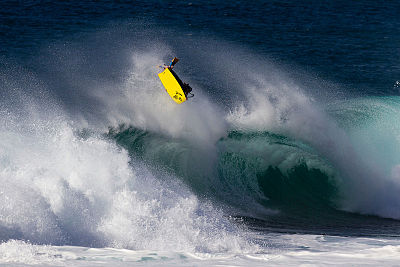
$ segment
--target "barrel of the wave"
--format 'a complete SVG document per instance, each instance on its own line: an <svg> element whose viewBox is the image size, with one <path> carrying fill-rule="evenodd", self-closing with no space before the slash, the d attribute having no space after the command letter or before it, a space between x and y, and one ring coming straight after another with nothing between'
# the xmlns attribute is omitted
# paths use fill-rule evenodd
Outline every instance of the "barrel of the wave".
<svg viewBox="0 0 400 267"><path fill-rule="evenodd" d="M180 60L176 58L174 58L171 62L169 66L163 66L164 70L164 71L158 74L159 77L163 85L170 96L176 103L180 104L186 101L189 97L193 96L193 94L191 94L188 98L188 94L192 91L192 88L187 84L182 82L175 72L172 69L175 64Z"/></svg>

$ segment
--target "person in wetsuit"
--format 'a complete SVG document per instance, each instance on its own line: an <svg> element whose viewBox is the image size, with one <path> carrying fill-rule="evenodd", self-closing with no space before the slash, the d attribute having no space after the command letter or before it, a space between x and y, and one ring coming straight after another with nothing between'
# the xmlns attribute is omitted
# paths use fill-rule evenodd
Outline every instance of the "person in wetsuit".
<svg viewBox="0 0 400 267"><path fill-rule="evenodd" d="M184 93L186 98L188 98L188 94L191 93L192 89L189 84L185 83L184 84L173 70L172 70L175 64L178 60L175 61L175 57L169 66L164 65L164 68L168 68L171 72L175 78L178 82L182 89ZM174 65L173 63L174 61Z"/></svg>
<svg viewBox="0 0 400 267"><path fill-rule="evenodd" d="M184 82L181 86L185 95L186 98L188 98L188 94L191 93L192 89L189 85L190 84L185 83Z"/></svg>

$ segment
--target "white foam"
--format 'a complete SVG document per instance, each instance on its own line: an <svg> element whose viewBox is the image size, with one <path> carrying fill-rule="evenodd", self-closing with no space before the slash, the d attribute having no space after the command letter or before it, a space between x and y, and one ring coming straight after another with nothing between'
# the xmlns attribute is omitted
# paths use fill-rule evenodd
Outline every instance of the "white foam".
<svg viewBox="0 0 400 267"><path fill-rule="evenodd" d="M0 263L4 265L5 263L13 264L17 263L26 265L47 264L59 264L63 262L62 256L55 247L47 246L38 246L32 245L23 241L17 240L10 240L0 244Z"/></svg>
<svg viewBox="0 0 400 267"><path fill-rule="evenodd" d="M193 252L239 251L257 248L248 243L239 229L225 218L223 212L205 201L200 202L196 196L180 183L178 178L165 172L151 170L143 163L128 155L127 151L119 147L113 142L95 134L84 137L67 122L58 116L55 120L43 121L36 116L30 116L31 120L26 124L13 118L4 117L3 122L9 120L0 131L0 179L2 186L0 193L0 235L2 239L22 239L41 244L67 244L93 246L112 246L120 248L174 250Z"/></svg>
<svg viewBox="0 0 400 267"><path fill-rule="evenodd" d="M262 252L233 253L229 252L219 253L200 253L158 250L132 250L112 248L93 248L73 246L53 246L33 245L27 242L13 240L0 244L0 264L14 266L36 265L77 266L133 266L145 264L151 266L185 266L190 265L213 266L263 266L267 265L280 266L287 266L310 265L314 266L327 265L343 266L356 265L368 266L387 265L397 265L399 259L400 245L398 240L387 238L365 238L343 237L312 235L297 235L272 234L259 237L268 240L270 245Z"/></svg>

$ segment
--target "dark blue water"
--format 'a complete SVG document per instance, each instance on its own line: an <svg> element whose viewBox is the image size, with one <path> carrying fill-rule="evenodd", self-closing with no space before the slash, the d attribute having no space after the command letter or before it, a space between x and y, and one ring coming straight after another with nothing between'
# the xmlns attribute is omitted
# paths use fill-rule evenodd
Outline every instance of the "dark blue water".
<svg viewBox="0 0 400 267"><path fill-rule="evenodd" d="M66 42L75 35L100 30L111 24L132 22L138 20L164 28L172 29L178 37L189 33L195 36L200 35L211 39L218 38L231 41L241 46L251 49L260 55L288 64L296 64L302 69L324 79L339 83L348 90L357 91L374 95L398 94L398 90L393 86L400 76L400 52L398 48L400 40L400 20L398 14L400 10L400 4L396 1L260 1L250 3L243 1L153 1L118 2L108 1L71 1L65 2L43 1L2 1L0 12L0 53L21 59L37 53L40 48L61 40Z"/></svg>
<svg viewBox="0 0 400 267"><path fill-rule="evenodd" d="M31 79L19 73L29 73L41 80L37 84L47 88L66 110L98 118L103 111L96 99L84 98L82 91L123 80L126 75L132 51L144 51L149 47L165 44L182 59L181 72L184 78L204 89L204 94L215 100L214 104L226 108L242 97L238 89L242 85L238 80L252 80L242 73L246 70L274 78L274 70L264 65L267 61L315 95L338 95L350 101L336 104L335 99L328 103L326 111L347 134L359 155L377 154L369 159L389 174L400 159L397 137L400 107L397 96L400 92L400 3L396 1L309 1L137 1L133 3L108 1L1 1L0 6L0 55L1 85L7 89L11 81L29 83ZM216 150L215 171L211 174L178 163L187 163L187 158L202 158L201 154L191 145L151 130L129 125L117 130L113 128L106 135L127 150L132 157L139 158L155 168L166 168L178 176L197 194L232 207L232 215L255 229L294 233L323 233L345 235L379 235L400 236L397 195L391 191L388 197L371 193L379 205L366 209L370 200L361 201L360 207L341 208L342 194L352 195L350 191L341 192L343 184L352 189L359 188L357 182L346 184L345 177L354 175L359 179L367 172L356 159L353 165L343 159L347 147L331 149L344 141L338 132L336 140L322 144L310 137L260 129L249 131L231 129L215 142ZM282 211L278 216L263 216L254 211L248 199L253 199L264 208ZM285 173L281 170L278 163L268 160L281 153L283 160L300 157ZM315 136L326 129L328 136L334 136L328 123L312 131ZM16 105L5 97L1 104L7 107ZM367 98L352 102L352 96L362 96ZM291 120L282 113L279 121ZM231 79L231 68L239 73ZM390 181L381 188L391 188ZM33 91L32 87L21 87L27 91ZM280 102L272 96L271 103ZM222 68L217 63L227 61ZM362 195L364 191L360 190L354 195ZM326 101L315 99L325 105Z"/></svg>

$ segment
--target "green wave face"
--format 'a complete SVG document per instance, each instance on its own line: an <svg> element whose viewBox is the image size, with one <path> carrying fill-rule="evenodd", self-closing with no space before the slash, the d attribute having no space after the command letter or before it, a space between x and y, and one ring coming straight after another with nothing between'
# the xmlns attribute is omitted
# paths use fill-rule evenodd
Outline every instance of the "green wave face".
<svg viewBox="0 0 400 267"><path fill-rule="evenodd" d="M171 139L131 127L118 129L112 129L108 134L134 156L140 158L152 166L165 169L178 175L194 192L212 199L234 210L236 214L251 218L265 220L273 216L297 218L298 214L317 213L328 213L335 210L338 190L331 167L320 159L317 154L304 144L295 141L283 136L266 132L262 133L246 133L234 131L230 132L226 138L222 138L216 145L216 151L199 151L187 142Z"/></svg>
<svg viewBox="0 0 400 267"><path fill-rule="evenodd" d="M337 186L333 178L333 171L331 167L320 159L316 153L311 148L300 142L296 142L284 136L266 132L262 133L245 133L231 132L226 139L220 142L219 174L221 178L229 184L241 184L242 188L248 188L248 194L253 196L266 207L278 209L285 212L321 208L334 207L337 196Z"/></svg>
<svg viewBox="0 0 400 267"><path fill-rule="evenodd" d="M122 126L117 129L111 129L108 135L129 151L133 156L138 157L157 169L167 170L177 175L197 194L213 200L256 227L290 230L304 232L337 232L343 234L362 234L366 231L370 234L376 231L375 227L385 221L388 229L398 228L396 221L388 220L377 217L346 212L341 206L346 193L342 188L343 178L339 170L329 163L318 150L303 142L287 136L266 131L231 131L217 142L213 148L202 149L185 140L172 138L131 127ZM396 163L396 148L390 140L394 133L393 131L385 135L379 134L385 128L390 128L389 118L400 109L399 99L366 99L349 102L345 102L328 108L328 112L349 135L359 153L375 147L379 142L364 143L363 131L371 133L374 138L368 140L386 140L388 146L392 145L392 164ZM345 231L350 227L352 231ZM364 225L368 220L368 226Z"/></svg>

